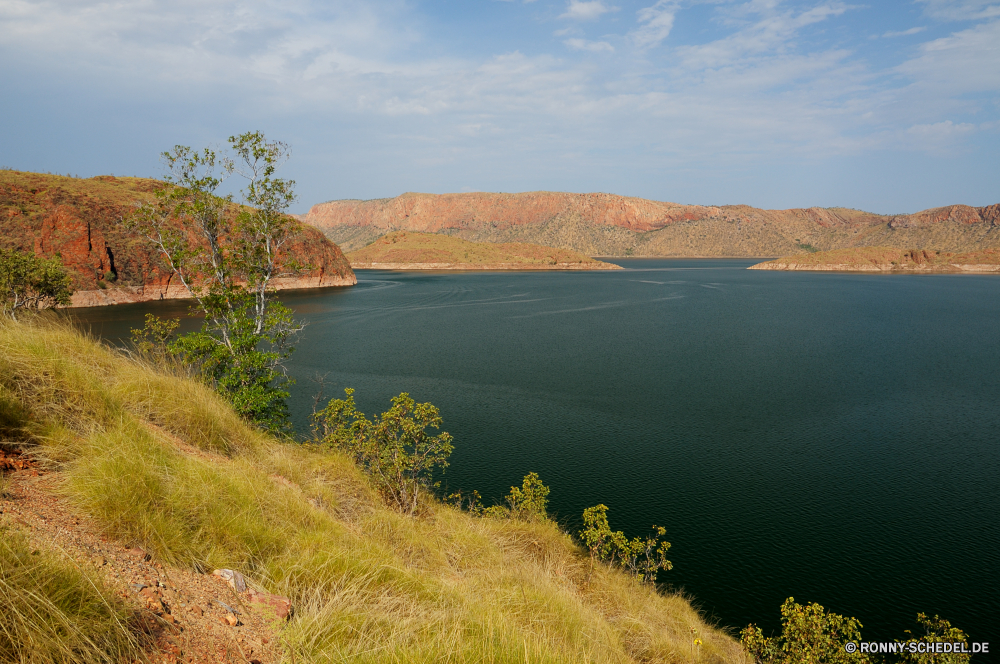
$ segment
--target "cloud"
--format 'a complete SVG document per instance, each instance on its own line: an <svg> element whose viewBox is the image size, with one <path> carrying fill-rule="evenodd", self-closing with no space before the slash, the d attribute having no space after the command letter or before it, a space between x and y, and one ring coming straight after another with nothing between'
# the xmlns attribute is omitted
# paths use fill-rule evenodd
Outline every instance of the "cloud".
<svg viewBox="0 0 1000 664"><path fill-rule="evenodd" d="M564 13L559 18L578 20L593 20L606 13L617 11L617 7L605 5L601 0L570 0Z"/></svg>
<svg viewBox="0 0 1000 664"><path fill-rule="evenodd" d="M976 20L1000 17L1000 3L995 0L916 0L925 5L925 13L929 16L942 20L953 21L959 21Z"/></svg>
<svg viewBox="0 0 1000 664"><path fill-rule="evenodd" d="M979 92L1000 92L1000 20L993 20L920 45L919 55L897 66L894 70L912 79L916 88L940 96Z"/></svg>
<svg viewBox="0 0 1000 664"><path fill-rule="evenodd" d="M778 8L778 3L773 1L751 6L743 5L734 9L741 14L755 16L750 20L742 19L743 27L724 38L703 44L680 47L676 50L683 59L685 69L697 69L753 65L754 57L787 49L790 42L797 32L808 26L842 14L848 10L848 6L839 2L818 5L805 11L782 10Z"/></svg>
<svg viewBox="0 0 1000 664"><path fill-rule="evenodd" d="M926 27L915 27L902 31L889 31L882 34L882 38L890 38L902 36L907 36L917 34L926 30Z"/></svg>
<svg viewBox="0 0 1000 664"><path fill-rule="evenodd" d="M677 10L677 3L672 0L659 0L655 5L638 10L637 15L638 20L642 25L628 35L638 47L645 48L659 45L669 34L673 26L675 14Z"/></svg>
<svg viewBox="0 0 1000 664"><path fill-rule="evenodd" d="M590 41L578 38L573 38L564 40L564 44L572 49L577 50L593 52L597 53L602 52L612 53L615 49L611 44L605 41Z"/></svg>

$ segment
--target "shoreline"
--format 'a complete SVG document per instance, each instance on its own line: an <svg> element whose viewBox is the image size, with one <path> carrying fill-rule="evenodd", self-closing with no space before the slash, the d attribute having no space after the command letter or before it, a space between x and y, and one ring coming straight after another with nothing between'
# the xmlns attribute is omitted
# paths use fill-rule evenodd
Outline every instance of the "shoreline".
<svg viewBox="0 0 1000 664"><path fill-rule="evenodd" d="M834 272L914 274L979 274L1000 273L1000 264L971 264L967 265L955 264L948 264L944 266L903 266L887 264L810 264L765 262L748 267L747 270L790 271Z"/></svg>
<svg viewBox="0 0 1000 664"><path fill-rule="evenodd" d="M180 285L160 285L151 284L140 286L113 286L103 289L75 291L71 296L71 303L57 308L64 309L110 306L164 300L193 299L187 289ZM356 285L357 280L353 273L348 277L343 277L335 273L331 275L322 274L318 276L290 277L272 279L274 290L310 289Z"/></svg>

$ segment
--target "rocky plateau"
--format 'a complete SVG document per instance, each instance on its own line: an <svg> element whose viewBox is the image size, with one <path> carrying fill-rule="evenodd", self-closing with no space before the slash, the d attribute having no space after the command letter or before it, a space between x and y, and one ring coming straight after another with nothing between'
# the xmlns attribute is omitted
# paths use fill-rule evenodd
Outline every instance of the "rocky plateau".
<svg viewBox="0 0 1000 664"><path fill-rule="evenodd" d="M704 206L679 204L599 193L528 192L515 194L497 193L426 194L408 193L391 199L339 200L318 204L299 217L351 253L370 244L377 238L397 230L445 234L476 242L523 242L570 250L589 256L696 256L763 257L789 255L797 252L868 246L965 252L1000 246L1000 204L983 207L952 205L909 214L883 215L845 208L820 208L765 210L743 205Z"/></svg>

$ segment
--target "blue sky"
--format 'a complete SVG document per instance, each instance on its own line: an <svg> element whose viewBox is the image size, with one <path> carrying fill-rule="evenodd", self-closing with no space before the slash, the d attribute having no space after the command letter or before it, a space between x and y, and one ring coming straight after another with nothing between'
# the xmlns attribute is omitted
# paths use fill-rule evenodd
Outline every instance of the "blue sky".
<svg viewBox="0 0 1000 664"><path fill-rule="evenodd" d="M162 175L157 154L175 144L198 146L223 143L228 135L256 128L291 144L295 155L282 172L298 182L297 212L328 199L390 197L406 191L602 191L684 203L745 204L770 208L838 205L894 214L954 203L984 205L1000 202L1000 0L911 0L865 4L805 1L560 0L368 1L257 0L0 0L0 166L66 174Z"/></svg>

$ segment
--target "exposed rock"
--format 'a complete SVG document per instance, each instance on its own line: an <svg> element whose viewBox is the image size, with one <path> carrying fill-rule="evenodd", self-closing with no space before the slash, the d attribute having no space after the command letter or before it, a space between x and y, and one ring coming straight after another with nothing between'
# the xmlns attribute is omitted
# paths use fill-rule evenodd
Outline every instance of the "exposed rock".
<svg viewBox="0 0 1000 664"><path fill-rule="evenodd" d="M479 193L434 195L408 193L392 199L332 201L313 206L307 214L300 217L352 253L396 229L452 235L475 242L525 242L566 249L590 256L762 256L787 255L806 248L822 250L873 245L953 251L967 251L1000 245L1000 232L993 232L1000 216L1000 204L983 208L955 205L904 215L881 215L844 208L815 208L780 210L763 210L744 205L707 206L685 205L604 194L579 194L548 192L515 194Z"/></svg>
<svg viewBox="0 0 1000 664"><path fill-rule="evenodd" d="M12 171L0 171L0 245L34 253L46 257L58 255L70 274L75 291L71 306L95 306L188 296L186 291L172 280L170 272L157 252L145 240L126 233L117 222L132 210L136 201L150 199L155 188L164 184L154 180L105 176L85 179ZM278 289L354 285L356 278L341 250L320 233L305 225L301 233L284 248L283 254L316 268L276 280Z"/></svg>

